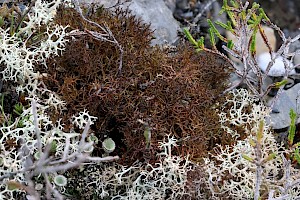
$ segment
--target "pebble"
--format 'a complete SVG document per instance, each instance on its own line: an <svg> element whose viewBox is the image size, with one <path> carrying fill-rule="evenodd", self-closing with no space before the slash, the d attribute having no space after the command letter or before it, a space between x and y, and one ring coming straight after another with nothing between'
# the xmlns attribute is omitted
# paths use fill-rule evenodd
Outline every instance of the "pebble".
<svg viewBox="0 0 300 200"><path fill-rule="evenodd" d="M284 76L286 70L284 65L283 58L280 56L276 58L274 63L272 67L270 69L268 73L269 76L276 77ZM266 71L270 61L271 61L271 57L269 53L270 52L265 52L258 55L257 62L258 60L258 64L263 72L266 73ZM293 63L288 61L287 62L289 68L293 68L294 67ZM296 71L293 69L289 72L289 76L290 75L296 74Z"/></svg>

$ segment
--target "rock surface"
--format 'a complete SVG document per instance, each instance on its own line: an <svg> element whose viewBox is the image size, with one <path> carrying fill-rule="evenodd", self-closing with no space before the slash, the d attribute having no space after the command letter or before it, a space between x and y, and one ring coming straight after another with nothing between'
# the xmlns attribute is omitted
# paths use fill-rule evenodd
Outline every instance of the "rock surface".
<svg viewBox="0 0 300 200"><path fill-rule="evenodd" d="M151 27L154 31L155 29L154 36L157 38L152 41L153 45L157 44L172 43L176 41L177 39L177 32L180 28L178 22L175 20L171 11L166 5L163 0L133 0L129 6L129 9L131 9L135 15L141 17L142 20L147 23L151 23Z"/></svg>
<svg viewBox="0 0 300 200"><path fill-rule="evenodd" d="M164 0L164 1L166 5L171 11L173 13L175 11L176 5L176 0Z"/></svg>
<svg viewBox="0 0 300 200"><path fill-rule="evenodd" d="M271 126L275 129L281 129L289 127L290 123L290 119L289 115L290 109L294 109L296 112L296 108L297 102L299 105L299 99L300 92L299 94L300 88L300 84L296 84L295 86L287 90L284 90L280 95L273 108L279 111L279 113L271 113L270 118L271 116ZM299 122L299 118L297 122L298 124ZM298 98L298 102L297 101Z"/></svg>

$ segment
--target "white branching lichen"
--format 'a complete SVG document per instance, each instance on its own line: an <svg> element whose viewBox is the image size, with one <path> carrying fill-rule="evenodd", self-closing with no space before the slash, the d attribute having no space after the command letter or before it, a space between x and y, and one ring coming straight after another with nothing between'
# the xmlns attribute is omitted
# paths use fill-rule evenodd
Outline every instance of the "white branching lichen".
<svg viewBox="0 0 300 200"><path fill-rule="evenodd" d="M220 123L228 122L229 126L242 126L247 137L243 140L238 140L236 144L232 146L218 147L216 152L209 158L204 158L205 162L206 171L208 175L207 185L213 195L212 199L219 199L221 195L227 195L233 199L253 199L257 191L260 197L264 197L271 196L280 199L297 199L300 194L300 184L296 180L299 178L296 169L286 164L285 155L287 152L283 146L277 143L270 127L266 122L270 110L262 104L255 104L256 99L252 97L246 90L242 89L231 92L233 99L228 99L226 103L231 103L229 114L223 113L220 114ZM257 143L257 135L261 121L263 125L261 143ZM230 128L224 126L223 129L238 136L237 133ZM260 180L259 191L255 188L258 183L256 180ZM261 173L256 174L258 167L262 167ZM266 159L262 163L258 157ZM289 185L288 180L295 183ZM272 158L272 154L277 156ZM288 181L284 181L286 178Z"/></svg>

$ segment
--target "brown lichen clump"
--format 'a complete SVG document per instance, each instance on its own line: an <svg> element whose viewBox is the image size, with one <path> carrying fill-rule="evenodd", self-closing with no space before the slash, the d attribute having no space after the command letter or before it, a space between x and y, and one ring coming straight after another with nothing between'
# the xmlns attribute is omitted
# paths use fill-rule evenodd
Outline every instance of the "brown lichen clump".
<svg viewBox="0 0 300 200"><path fill-rule="evenodd" d="M220 128L216 111L218 101L222 103L223 99L220 95L225 88L225 84L229 74L229 67L227 63L216 55L203 52L197 54L190 46L183 44L177 49L176 53L170 54L165 50L150 46L152 33L148 26L139 21L126 10L108 11L98 7L94 13L89 15L89 19L98 23L109 27L117 40L123 48L124 52L121 73L118 72L120 53L118 48L112 43L97 40L89 35L82 35L71 39L64 52L61 56L48 61L47 77L43 79L48 88L58 93L67 104L67 109L58 115L52 115L53 121L62 116L66 125L71 116L86 108L91 115L98 117L97 121L92 128L100 140L110 136L115 142L117 147L114 153L121 156L121 163L129 164L137 160L146 160L155 161L159 141L168 134L175 136L181 143L174 153L186 155L188 152L195 159L204 155L218 143L228 143L231 139ZM56 23L64 25L69 25L71 29L102 31L86 22L71 8L61 8L58 12ZM145 126L137 120L141 119L150 125L151 131L151 148L147 150L144 135ZM96 150L96 154L102 152L100 145ZM38 70L44 70L41 66Z"/></svg>

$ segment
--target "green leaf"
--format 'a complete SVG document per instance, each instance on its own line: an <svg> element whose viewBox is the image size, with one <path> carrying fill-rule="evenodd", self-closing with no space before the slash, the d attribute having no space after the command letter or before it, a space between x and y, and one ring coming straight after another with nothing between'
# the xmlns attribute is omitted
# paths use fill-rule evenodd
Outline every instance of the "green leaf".
<svg viewBox="0 0 300 200"><path fill-rule="evenodd" d="M18 103L14 105L14 109L13 112L20 116L23 112L23 105L20 103Z"/></svg>
<svg viewBox="0 0 300 200"><path fill-rule="evenodd" d="M256 54L256 37L258 29L256 27L256 30L255 28L251 37L250 50L251 54L254 55Z"/></svg>
<svg viewBox="0 0 300 200"><path fill-rule="evenodd" d="M250 27L255 28L253 29L257 29L259 25L261 22L263 16L261 15L258 16L254 13L252 16L253 23L252 23Z"/></svg>
<svg viewBox="0 0 300 200"><path fill-rule="evenodd" d="M228 4L227 0L223 0L223 5L219 13L220 15L227 11Z"/></svg>
<svg viewBox="0 0 300 200"><path fill-rule="evenodd" d="M249 144L253 147L257 146L256 145L256 142L252 139L250 137L249 142Z"/></svg>
<svg viewBox="0 0 300 200"><path fill-rule="evenodd" d="M213 31L212 28L209 28L208 32L209 30L209 34L211 45L212 45L214 49L216 49L216 45L215 36Z"/></svg>
<svg viewBox="0 0 300 200"><path fill-rule="evenodd" d="M300 158L299 149L297 148L294 153L294 157L293 155L294 160L296 160L299 165L300 163Z"/></svg>
<svg viewBox="0 0 300 200"><path fill-rule="evenodd" d="M246 21L246 15L247 17L246 11L242 10L239 15L243 21Z"/></svg>
<svg viewBox="0 0 300 200"><path fill-rule="evenodd" d="M228 30L228 25L222 22L218 21L215 22L215 23L225 29Z"/></svg>
<svg viewBox="0 0 300 200"><path fill-rule="evenodd" d="M282 86L286 85L288 82L288 80L286 79L283 80L279 82L276 82L275 84L275 88L280 88Z"/></svg>
<svg viewBox="0 0 300 200"><path fill-rule="evenodd" d="M252 5L252 9L258 9L260 6L258 3L254 2Z"/></svg>
<svg viewBox="0 0 300 200"><path fill-rule="evenodd" d="M249 156L245 154L242 154L242 156L244 159L249 161L252 162L255 160Z"/></svg>
<svg viewBox="0 0 300 200"><path fill-rule="evenodd" d="M227 11L227 13L233 25L236 26L237 24L236 17L232 11Z"/></svg>
<svg viewBox="0 0 300 200"><path fill-rule="evenodd" d="M232 49L234 45L233 41L231 40L229 40L227 44L227 47L230 49Z"/></svg>
<svg viewBox="0 0 300 200"><path fill-rule="evenodd" d="M232 25L230 21L227 21L227 25L230 31L233 32L234 31L232 27Z"/></svg>
<svg viewBox="0 0 300 200"><path fill-rule="evenodd" d="M227 9L228 5L228 1L227 0L223 0L223 7L224 5Z"/></svg>
<svg viewBox="0 0 300 200"><path fill-rule="evenodd" d="M183 28L183 31L185 35L188 39L190 42L191 43L196 47L198 47L198 44L191 34L187 28Z"/></svg>
<svg viewBox="0 0 300 200"><path fill-rule="evenodd" d="M297 116L296 112L292 109L291 108L289 113L291 121L290 126L288 133L288 141L289 145L293 145L294 137L295 137L296 127L295 125Z"/></svg>
<svg viewBox="0 0 300 200"><path fill-rule="evenodd" d="M226 24L219 21L216 21L215 23L225 29L231 32L235 31L233 29L230 21L226 21L228 22Z"/></svg>
<svg viewBox="0 0 300 200"><path fill-rule="evenodd" d="M239 5L236 0L230 0L231 3L233 7L238 8L239 8Z"/></svg>
<svg viewBox="0 0 300 200"><path fill-rule="evenodd" d="M204 48L204 38L202 35L199 40L197 42L197 47L199 47L199 50L203 50Z"/></svg>
<svg viewBox="0 0 300 200"><path fill-rule="evenodd" d="M259 9L260 14L262 17L264 19L269 22L270 22L270 20L262 8Z"/></svg>
<svg viewBox="0 0 300 200"><path fill-rule="evenodd" d="M248 24L252 25L255 24L255 20L249 19L248 22Z"/></svg>
<svg viewBox="0 0 300 200"><path fill-rule="evenodd" d="M207 21L210 27L216 36L221 40L225 42L226 40L227 39L223 37L214 25L212 21L209 19L207 19Z"/></svg>
<svg viewBox="0 0 300 200"><path fill-rule="evenodd" d="M257 141L260 145L262 142L263 136L264 126L264 122L262 119L259 123L259 125L257 135Z"/></svg>

